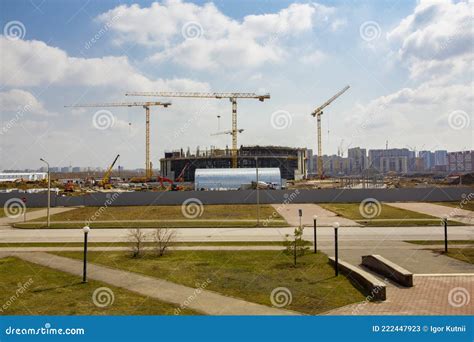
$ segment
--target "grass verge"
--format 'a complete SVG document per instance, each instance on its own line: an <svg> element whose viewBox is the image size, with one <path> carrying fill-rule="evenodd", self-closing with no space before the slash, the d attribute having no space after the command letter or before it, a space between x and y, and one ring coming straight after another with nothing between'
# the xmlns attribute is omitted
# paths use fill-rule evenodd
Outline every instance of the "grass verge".
<svg viewBox="0 0 474 342"><path fill-rule="evenodd" d="M240 221L217 221L183 220L181 221L146 221L136 222L132 221L112 222L90 222L89 226L96 229L135 228L254 228L258 226L256 220ZM51 222L50 227L52 229L73 229L82 228L87 222L71 222L59 223ZM12 227L26 229L35 229L46 228L46 223L30 221L30 222L14 223ZM283 220L271 220L265 227L288 227L288 223ZM263 227L261 223L259 227Z"/></svg>
<svg viewBox="0 0 474 342"><path fill-rule="evenodd" d="M471 247L467 248L449 248L448 251L447 255L452 258L472 264L474 264L474 247Z"/></svg>
<svg viewBox="0 0 474 342"><path fill-rule="evenodd" d="M413 244L422 245L444 245L444 240L407 240L403 242L405 242ZM464 245L474 244L474 240L448 240L448 244L451 245L461 244Z"/></svg>
<svg viewBox="0 0 474 342"><path fill-rule="evenodd" d="M474 201L464 201L466 202L460 201L457 201L453 202L436 202L432 204L436 204L450 207L454 208L458 208L460 209L474 211Z"/></svg>
<svg viewBox="0 0 474 342"><path fill-rule="evenodd" d="M368 219L363 216L364 210L360 208L360 204L356 203L324 203L318 205L341 216L355 221L366 226L376 227L393 226L440 226L440 219L432 216L412 211L394 207L382 203L377 209L374 208L378 214L372 219ZM464 225L461 223L449 221L449 225Z"/></svg>
<svg viewBox="0 0 474 342"><path fill-rule="evenodd" d="M0 258L0 300L3 304L0 308L0 314L5 315L173 315L176 306L166 303L97 281L92 280L84 284L79 277L11 257ZM100 287L106 287L112 290L114 299L111 305L102 308L95 305L92 298L95 290ZM197 314L193 311L185 309L182 314ZM19 288L24 288L21 294Z"/></svg>
<svg viewBox="0 0 474 342"><path fill-rule="evenodd" d="M206 242L174 242L169 244L172 246L240 246L284 246L284 241L221 241L223 242L215 241L210 241ZM82 242L52 243L34 242L26 242L24 243L0 243L0 248L5 247L84 247ZM88 242L88 247L126 247L132 245L128 242ZM146 247L157 246L151 242L145 242L142 244ZM306 240L305 245L312 246L312 242Z"/></svg>
<svg viewBox="0 0 474 342"><path fill-rule="evenodd" d="M271 298L272 291L279 287L286 287L291 293L292 301L284 308L311 314L318 314L339 307L364 300L364 295L358 290L343 276L335 277L333 268L327 264L327 256L322 253L315 254L309 253L301 257L296 268L292 266L292 257L277 251L174 251L161 258L149 254L139 259L130 258L129 253L123 252L91 252L89 256L90 262L121 269L167 280L189 286L205 282L210 283L206 289L215 291L223 294L266 305L272 305ZM83 255L79 252L59 252L53 254L80 259Z"/></svg>
<svg viewBox="0 0 474 342"><path fill-rule="evenodd" d="M52 215L51 221L90 221L94 220L107 221L124 221L147 220L181 220L185 221L189 218L185 216L186 210L178 204L173 206L120 206L98 207L82 207L69 211ZM257 209L256 205L204 205L200 207L188 208L191 215L194 214L196 219L233 220L255 220L257 215ZM262 218L268 217L272 217L277 220L284 220L275 210L271 205L260 205L260 214ZM43 218L34 221L43 221Z"/></svg>

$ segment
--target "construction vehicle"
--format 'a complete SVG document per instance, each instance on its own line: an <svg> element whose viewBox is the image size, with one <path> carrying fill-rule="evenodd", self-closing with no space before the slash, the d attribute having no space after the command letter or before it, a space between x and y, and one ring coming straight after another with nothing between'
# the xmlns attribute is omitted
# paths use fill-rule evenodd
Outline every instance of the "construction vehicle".
<svg viewBox="0 0 474 342"><path fill-rule="evenodd" d="M114 166L120 155L118 154L110 166L105 173L102 179L99 183L99 187L100 186L104 189L109 189L111 188L110 179L111 174Z"/></svg>
<svg viewBox="0 0 474 342"><path fill-rule="evenodd" d="M73 181L71 180L67 180L67 181L64 185L64 192L74 192L75 190L75 186Z"/></svg>
<svg viewBox="0 0 474 342"><path fill-rule="evenodd" d="M220 93L182 92L130 92L125 94L127 96L146 96L169 97L203 98L212 98L221 99L225 98L229 99L232 104L232 127L231 131L232 139L232 168L237 168L237 138L239 131L237 124L237 98L258 99L261 103L266 99L270 99L270 94L259 95L254 93Z"/></svg>
<svg viewBox="0 0 474 342"><path fill-rule="evenodd" d="M317 165L317 169L319 178L322 179L324 178L323 162L322 155L322 146L321 123L321 116L323 113L323 109L329 105L351 87L348 85L328 100L323 104L314 110L311 114L312 116L317 118L317 140L318 146Z"/></svg>
<svg viewBox="0 0 474 342"><path fill-rule="evenodd" d="M130 107L139 106L145 108L146 118L146 126L145 159L145 178L151 178L152 174L152 165L150 161L150 106L162 106L166 108L172 104L169 102L129 102L127 103L106 103L84 104L77 104L64 107Z"/></svg>

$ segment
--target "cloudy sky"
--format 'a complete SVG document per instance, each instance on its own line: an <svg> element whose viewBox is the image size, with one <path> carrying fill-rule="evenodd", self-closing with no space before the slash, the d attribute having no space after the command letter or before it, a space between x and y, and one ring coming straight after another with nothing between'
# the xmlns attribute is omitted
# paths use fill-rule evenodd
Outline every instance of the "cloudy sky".
<svg viewBox="0 0 474 342"><path fill-rule="evenodd" d="M279 145L316 148L316 123L310 112L346 85L352 88L325 110L323 117L323 152L330 154L349 147L384 148L387 140L390 147L404 147L419 150L445 149L452 151L473 148L473 4L466 1L332 1L311 2L269 1L204 1L188 2L173 0L159 2L99 1L4 0L0 2L0 96L1 111L0 132L0 169L36 168L42 165L38 159L43 156L54 166L107 166L117 153L121 155L121 164L128 168L144 167L145 116L143 108L64 108L66 104L167 99L124 97L127 91L217 91L271 93L271 99L263 103L249 98L238 102L238 126L245 130L239 137L239 144ZM152 160L156 166L164 152L175 149L231 145L230 135L210 136L218 130L217 114L221 116L220 130L229 129L231 124L231 106L228 100L174 99L170 108L152 107Z"/></svg>

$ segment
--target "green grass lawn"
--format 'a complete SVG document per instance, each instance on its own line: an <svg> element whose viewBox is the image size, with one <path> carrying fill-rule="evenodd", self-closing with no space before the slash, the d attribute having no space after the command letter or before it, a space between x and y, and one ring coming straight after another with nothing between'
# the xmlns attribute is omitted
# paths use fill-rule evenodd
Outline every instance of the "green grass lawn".
<svg viewBox="0 0 474 342"><path fill-rule="evenodd" d="M141 220L189 220L182 214L181 206L176 206L110 206L101 210L97 207L81 207L74 210L56 214L51 216L51 221L84 221L89 220L97 213L95 220L100 221L113 221L122 220L126 221ZM256 205L204 205L201 216L196 217L195 219L210 219L239 220L241 219L252 220L256 219L257 213L257 209ZM260 211L261 217L265 218L272 215L276 210L271 205L260 205ZM276 213L275 219L282 220L284 219ZM34 221L45 221L43 218Z"/></svg>
<svg viewBox="0 0 474 342"><path fill-rule="evenodd" d="M173 315L176 306L166 303L97 281L90 281L85 284L81 282L82 278L11 257L7 257L0 260L0 315ZM102 308L94 305L92 298L94 291L100 287L107 287L113 291L114 299L113 304ZM197 314L193 311L186 309L181 314ZM23 293L17 292L19 285L23 285Z"/></svg>
<svg viewBox="0 0 474 342"><path fill-rule="evenodd" d="M474 201L467 201L466 199L465 203L461 201L447 202L437 202L432 204L437 204L454 208L458 208L460 209L474 211Z"/></svg>
<svg viewBox="0 0 474 342"><path fill-rule="evenodd" d="M474 264L474 247L470 247L468 248L450 248L448 249L448 253L447 255L453 258L472 264Z"/></svg>
<svg viewBox="0 0 474 342"><path fill-rule="evenodd" d="M169 244L172 246L284 246L284 241L221 241L223 242L215 241L208 241L206 242L173 242ZM39 242L25 242L23 243L0 243L0 248L5 247L83 247L83 242L53 242L49 243ZM88 242L88 247L123 247L130 246L130 242ZM143 246L156 246L151 242L144 242ZM312 246L312 242L306 241L305 245Z"/></svg>
<svg viewBox="0 0 474 342"><path fill-rule="evenodd" d="M253 228L258 226L256 220L250 221L214 221L190 220L188 221L165 221L135 222L131 221L109 222L93 222L89 223L89 226L96 229L101 228L105 229L110 228L209 228ZM49 228L66 229L76 229L84 227L85 222L56 223L52 222ZM15 228L31 229L46 228L46 222L41 223L32 221L23 223L22 222L13 224ZM288 227L288 223L283 220L271 220L265 227ZM263 227L262 222L259 227Z"/></svg>
<svg viewBox="0 0 474 342"><path fill-rule="evenodd" d="M382 203L381 208L378 215L371 219L368 219L363 216L359 208L360 204L358 203L324 203L318 205L343 217L354 220L361 224L368 226L424 226L431 225L436 226L440 225L440 219L432 216L408 210L393 207ZM464 225L461 223L449 221L449 225Z"/></svg>
<svg viewBox="0 0 474 342"><path fill-rule="evenodd" d="M164 257L159 258L150 254L138 259L130 258L129 253L123 252L91 252L89 256L90 262L139 273L190 286L210 280L207 289L231 296L266 305L271 305L270 297L272 290L278 287L286 287L292 292L292 303L284 308L311 314L318 314L339 307L364 300L365 296L358 290L343 276L335 277L333 268L327 263L327 256L321 253L315 254L309 253L301 258L296 269L292 265L292 257L277 251L173 251ZM80 259L83 255L79 252L59 252L53 254Z"/></svg>
<svg viewBox="0 0 474 342"><path fill-rule="evenodd" d="M214 228L257 227L257 207L253 205L203 205L201 215L191 219L183 215L182 206L135 206L113 207L81 207L74 210L56 214L51 216L51 228L81 228L87 221L92 228L152 228L167 227L171 228L182 227L194 228L210 227ZM287 227L288 223L276 211L271 205L260 205L261 226L265 219L271 217L267 226L274 227ZM45 217L13 225L17 228L45 228Z"/></svg>
<svg viewBox="0 0 474 342"><path fill-rule="evenodd" d="M403 242L421 245L444 245L444 240L407 240ZM474 240L448 240L448 245L457 244L467 245L474 244Z"/></svg>

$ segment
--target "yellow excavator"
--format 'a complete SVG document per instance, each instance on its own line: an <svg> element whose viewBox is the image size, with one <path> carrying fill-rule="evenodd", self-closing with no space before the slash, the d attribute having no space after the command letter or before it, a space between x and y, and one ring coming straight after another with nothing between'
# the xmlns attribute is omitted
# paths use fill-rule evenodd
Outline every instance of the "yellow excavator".
<svg viewBox="0 0 474 342"><path fill-rule="evenodd" d="M111 188L110 179L111 174L114 166L120 155L118 154L110 166L105 173L102 179L99 183L99 187L100 186L104 189L109 189Z"/></svg>

